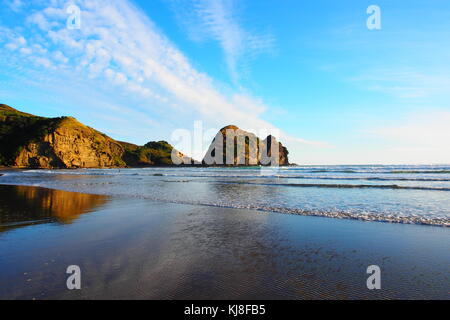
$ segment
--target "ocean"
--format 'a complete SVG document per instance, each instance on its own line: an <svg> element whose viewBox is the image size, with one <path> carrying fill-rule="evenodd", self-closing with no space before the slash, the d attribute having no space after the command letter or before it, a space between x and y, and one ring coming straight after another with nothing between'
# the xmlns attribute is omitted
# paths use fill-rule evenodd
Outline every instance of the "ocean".
<svg viewBox="0 0 450 320"><path fill-rule="evenodd" d="M133 197L163 202L227 208L245 209L292 214L346 219L441 226L446 227L450 226L450 165L375 165L347 166L302 166L277 168L257 167L235 167L231 168L213 167L187 167L108 169L51 170L5 170L0 178L0 184L36 186L83 193L123 197Z"/></svg>

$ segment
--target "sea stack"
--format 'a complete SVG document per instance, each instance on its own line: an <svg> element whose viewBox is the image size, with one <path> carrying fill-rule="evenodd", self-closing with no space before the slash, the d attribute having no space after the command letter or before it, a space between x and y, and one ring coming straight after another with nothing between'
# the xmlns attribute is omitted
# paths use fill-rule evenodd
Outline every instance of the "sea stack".
<svg viewBox="0 0 450 320"><path fill-rule="evenodd" d="M221 166L253 166L257 165L270 166L284 166L289 165L288 150L282 144L278 142L276 138L270 135L266 139L262 140L254 134L243 130L234 125L230 125L219 130L212 142L202 162L204 165Z"/></svg>

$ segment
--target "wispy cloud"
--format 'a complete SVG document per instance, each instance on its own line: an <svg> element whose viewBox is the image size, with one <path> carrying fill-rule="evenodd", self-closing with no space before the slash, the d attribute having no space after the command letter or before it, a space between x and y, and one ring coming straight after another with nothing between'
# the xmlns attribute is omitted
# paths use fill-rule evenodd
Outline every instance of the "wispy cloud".
<svg viewBox="0 0 450 320"><path fill-rule="evenodd" d="M351 81L367 90L375 91L391 95L398 98L409 99L424 98L428 98L436 94L444 93L448 92L450 85L450 77L447 75L438 74L431 72L422 72L413 68L401 68L385 69L375 69L367 71L364 75L352 78Z"/></svg>
<svg viewBox="0 0 450 320"><path fill-rule="evenodd" d="M231 78L235 83L238 81L245 64L247 60L251 59L262 53L272 51L275 43L275 39L271 33L266 30L262 32L253 32L246 29L240 21L240 11L235 0L171 0L176 15L182 26L187 30L191 38L198 41L207 40L211 40L215 41L219 44L223 51L225 59Z"/></svg>
<svg viewBox="0 0 450 320"><path fill-rule="evenodd" d="M25 4L21 1L23 0L9 0L11 1L6 1L6 3L9 7L9 8L15 12L17 12L21 10L24 5Z"/></svg>
<svg viewBox="0 0 450 320"><path fill-rule="evenodd" d="M386 148L380 153L378 157L384 160L388 159L392 162L403 163L448 163L450 158L450 151L449 147L450 135L450 131L448 128L450 121L450 112L446 110L431 110L427 112L416 112L405 118L396 125L379 127L369 131L370 134L386 142Z"/></svg>
<svg viewBox="0 0 450 320"><path fill-rule="evenodd" d="M80 103L82 109L90 110L94 114L106 113L122 122L125 115L134 123L129 130L141 135L144 128L154 128L162 121L169 130L195 120L202 120L210 127L218 127L232 123L244 128L276 130L274 126L261 118L267 107L262 100L239 92L222 92L212 78L196 70L178 48L168 40L146 15L131 3L125 0L115 1L100 0L96 1L80 0L72 2L81 8L81 30L72 30L67 28L66 0L40 1L17 26L4 26L0 35L0 62L3 66L6 74L14 75L15 81L39 88L45 88L46 92L63 96L67 101ZM242 49L242 32L229 26L231 19L223 8L214 6L201 12L208 24L224 42L232 67ZM227 31L234 40L226 40ZM293 138L297 142L306 143L310 142ZM256 41L253 47L264 46ZM150 116L157 117L158 121L152 120Z"/></svg>

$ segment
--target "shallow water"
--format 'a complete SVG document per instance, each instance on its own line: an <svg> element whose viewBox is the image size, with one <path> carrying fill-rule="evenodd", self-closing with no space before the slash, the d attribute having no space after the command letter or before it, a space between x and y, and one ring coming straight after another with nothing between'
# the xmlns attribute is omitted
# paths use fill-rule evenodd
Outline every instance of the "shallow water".
<svg viewBox="0 0 450 320"><path fill-rule="evenodd" d="M243 168L160 168L85 170L47 170L5 171L4 176L0 177L0 184L16 184L49 187L71 191L120 196L130 196L167 202L233 208L247 208L265 211L377 221L450 226L450 166L305 166L274 169L257 167Z"/></svg>
<svg viewBox="0 0 450 320"><path fill-rule="evenodd" d="M448 299L449 286L450 236L447 228L424 226L377 223L298 216L248 210L162 203L141 199L96 196L32 187L0 186L0 299L340 299ZM69 265L78 265L81 269L82 290L72 292L66 288L66 270ZM367 266L376 264L381 267L381 290L371 291L366 288Z"/></svg>

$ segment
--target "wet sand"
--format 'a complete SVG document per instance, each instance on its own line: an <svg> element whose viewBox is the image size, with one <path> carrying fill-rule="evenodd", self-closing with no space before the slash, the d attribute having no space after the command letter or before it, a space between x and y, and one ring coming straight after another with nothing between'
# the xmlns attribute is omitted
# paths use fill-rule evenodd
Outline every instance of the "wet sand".
<svg viewBox="0 0 450 320"><path fill-rule="evenodd" d="M448 228L358 221L267 213L250 210L218 208L191 205L159 203L143 199L116 198L21 186L0 186L0 299L341 299L448 299L450 290L448 269L450 260L450 232ZM366 270L369 265L379 265L382 273L382 290L368 290L366 286ZM81 269L82 290L70 291L66 287L68 265L78 265Z"/></svg>

